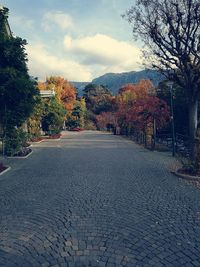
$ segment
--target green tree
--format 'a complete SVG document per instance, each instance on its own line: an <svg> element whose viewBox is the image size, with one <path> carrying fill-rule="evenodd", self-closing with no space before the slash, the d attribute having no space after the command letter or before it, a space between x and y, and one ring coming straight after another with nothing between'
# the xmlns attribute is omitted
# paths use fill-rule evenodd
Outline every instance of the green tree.
<svg viewBox="0 0 200 267"><path fill-rule="evenodd" d="M66 111L66 110L62 104L58 102L58 101L54 96L54 98L42 100L44 101L44 109L41 121L42 125L42 130L48 134L53 134L58 133L61 131L64 121L67 112Z"/></svg>
<svg viewBox="0 0 200 267"><path fill-rule="evenodd" d="M200 7L199 0L137 0L135 5L130 8L125 15L132 26L134 36L141 39L145 44L146 48L144 52L146 62L149 62L151 67L155 68L162 72L168 79L172 80L183 89L187 98L187 102L189 115L189 130L191 149L192 150L191 157L195 157L194 152L195 151L194 142L197 130L197 117L198 103L200 92L199 87L200 89Z"/></svg>
<svg viewBox="0 0 200 267"><path fill-rule="evenodd" d="M84 128L85 124L86 106L85 99L83 98L79 99L81 100L76 100L74 104L74 107L71 113L68 114L66 122L66 126L71 129L77 127Z"/></svg>
<svg viewBox="0 0 200 267"><path fill-rule="evenodd" d="M188 110L187 99L185 95L185 93L180 86L175 85L173 89L172 95L173 99L174 119L175 132L181 134L189 136L189 127ZM158 85L157 92L157 96L162 99L166 101L169 107L171 104L171 94L169 89L167 85L167 81L163 81ZM170 131L170 129L171 125L169 123L166 130Z"/></svg>
<svg viewBox="0 0 200 267"><path fill-rule="evenodd" d="M27 63L28 59L25 50L26 41L18 37L13 37L10 31L9 25L7 20L8 16L8 8L1 8L0 11L0 125L3 130L3 135L6 140L5 145L5 152L8 154L14 154L21 148L22 144L20 140L24 138L19 128L28 118L33 110L35 103L35 98L38 93L36 86L36 80L30 77L28 73Z"/></svg>
<svg viewBox="0 0 200 267"><path fill-rule="evenodd" d="M28 128L28 132L30 136L31 139L33 139L37 138L41 136L41 124L42 118L45 112L45 108L44 110L45 104L45 100L43 99L39 96L37 96L36 99L36 104L34 107L33 111L28 119L27 124Z"/></svg>
<svg viewBox="0 0 200 267"><path fill-rule="evenodd" d="M109 89L102 85L90 84L88 84L83 91L83 97L85 98L86 104L87 109L88 109L95 113L95 114L99 114L101 111L105 111L104 108L108 110L106 111L109 111L110 106L109 108L108 98L109 100L112 96L111 91L110 93Z"/></svg>
<svg viewBox="0 0 200 267"><path fill-rule="evenodd" d="M7 19L7 15L8 9L4 8L0 10L0 53L0 119L0 124L3 125L4 133L7 131L11 131L16 125L18 127L22 125L29 116L34 108L35 102L35 97L38 93L35 80L29 76L27 66L27 55L25 49L26 41L20 38L7 35L4 24Z"/></svg>

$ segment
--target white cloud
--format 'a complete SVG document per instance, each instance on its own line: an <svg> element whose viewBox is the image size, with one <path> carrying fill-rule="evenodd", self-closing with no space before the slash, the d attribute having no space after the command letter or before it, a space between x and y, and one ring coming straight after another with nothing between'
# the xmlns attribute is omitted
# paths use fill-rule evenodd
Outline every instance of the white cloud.
<svg viewBox="0 0 200 267"><path fill-rule="evenodd" d="M100 34L95 34L97 35L81 38L73 39L69 36L66 35L64 39L64 45L65 49L77 55L78 54L80 58L85 64L92 65L99 65L105 68L105 69L109 69L115 71L127 71L132 70L139 69L139 65L141 61L140 56L141 58L141 52L139 48L127 42L117 40L106 35Z"/></svg>
<svg viewBox="0 0 200 267"><path fill-rule="evenodd" d="M27 19L29 18L22 16L18 16L14 15L10 17L9 20L11 27L11 28L15 27L19 27L22 31L22 29L24 30L33 31L35 25L35 21L31 19Z"/></svg>
<svg viewBox="0 0 200 267"><path fill-rule="evenodd" d="M108 72L121 73L119 72L131 71L140 69L139 61L141 61L140 57L141 53L139 48L127 42L114 39L106 35L100 34L95 34L97 35L86 37L73 39L71 36L67 35L64 38L64 47L66 52L68 53L62 52L62 48L55 42L55 52L57 47L58 51L61 56L57 56L57 53L50 53L46 46L39 42L39 43L32 45L28 45L27 50L29 58L29 64L30 74L43 80L48 76L53 75L61 76L72 81L90 81L95 78Z"/></svg>
<svg viewBox="0 0 200 267"><path fill-rule="evenodd" d="M48 52L43 44L37 44L33 45L28 45L27 47L27 51L29 59L29 66L30 74L43 80L48 76L53 75L61 76L69 80L74 81L90 81L91 79L91 74L89 68L80 64L77 62L63 58L58 58L57 56L53 55L52 55Z"/></svg>
<svg viewBox="0 0 200 267"><path fill-rule="evenodd" d="M68 14L64 13L61 11L50 11L46 13L45 13L43 17L42 24L43 27L45 31L49 31L52 29L52 25L55 26L59 27L61 30L65 30L73 26L73 21L72 17Z"/></svg>

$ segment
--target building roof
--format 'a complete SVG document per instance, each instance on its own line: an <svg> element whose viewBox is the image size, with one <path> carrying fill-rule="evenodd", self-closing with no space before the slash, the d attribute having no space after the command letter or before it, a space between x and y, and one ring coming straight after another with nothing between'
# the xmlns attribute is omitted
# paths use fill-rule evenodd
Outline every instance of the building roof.
<svg viewBox="0 0 200 267"><path fill-rule="evenodd" d="M43 98L48 98L56 96L55 95L55 91L53 90L40 90L40 96Z"/></svg>

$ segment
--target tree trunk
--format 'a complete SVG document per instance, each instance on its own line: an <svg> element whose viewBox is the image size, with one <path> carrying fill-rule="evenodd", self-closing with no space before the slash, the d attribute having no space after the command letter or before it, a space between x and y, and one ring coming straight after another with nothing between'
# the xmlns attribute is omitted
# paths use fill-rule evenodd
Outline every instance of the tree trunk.
<svg viewBox="0 0 200 267"><path fill-rule="evenodd" d="M190 151L190 155L191 159L195 160L195 140L197 129L198 113L198 100L194 100L189 103L189 139Z"/></svg>

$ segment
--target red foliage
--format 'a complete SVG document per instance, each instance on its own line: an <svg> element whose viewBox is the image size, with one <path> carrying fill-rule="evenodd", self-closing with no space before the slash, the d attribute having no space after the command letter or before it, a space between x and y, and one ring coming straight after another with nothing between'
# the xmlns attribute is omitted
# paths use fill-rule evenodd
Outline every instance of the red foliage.
<svg viewBox="0 0 200 267"><path fill-rule="evenodd" d="M146 126L151 124L152 125L154 120L155 120L157 129L161 129L167 122L170 118L170 111L165 101L162 100L157 97L153 96L149 96L149 97L145 99L141 99L135 102L133 106L129 109L126 115L126 121L129 123L134 123L134 125L138 128L142 130L145 130Z"/></svg>
<svg viewBox="0 0 200 267"><path fill-rule="evenodd" d="M45 136L42 138L47 139L59 139L61 136L60 132L59 134L53 134L49 136Z"/></svg>
<svg viewBox="0 0 200 267"><path fill-rule="evenodd" d="M101 129L102 129L106 128L108 124L115 126L117 125L117 118L115 113L111 112L102 112L102 113L96 116L96 120L97 126Z"/></svg>
<svg viewBox="0 0 200 267"><path fill-rule="evenodd" d="M170 117L169 107L167 106L166 102L156 97L155 89L152 84L149 80L142 80L137 84L128 84L121 88L117 97L117 103L118 109L116 114L118 119L118 121L121 127L126 126L131 123L134 127L139 129L145 131L147 125L152 126L154 120L156 121L156 125L157 129L161 128L166 124Z"/></svg>
<svg viewBox="0 0 200 267"><path fill-rule="evenodd" d="M83 128L75 127L77 128L72 128L71 131L80 132L85 130Z"/></svg>

